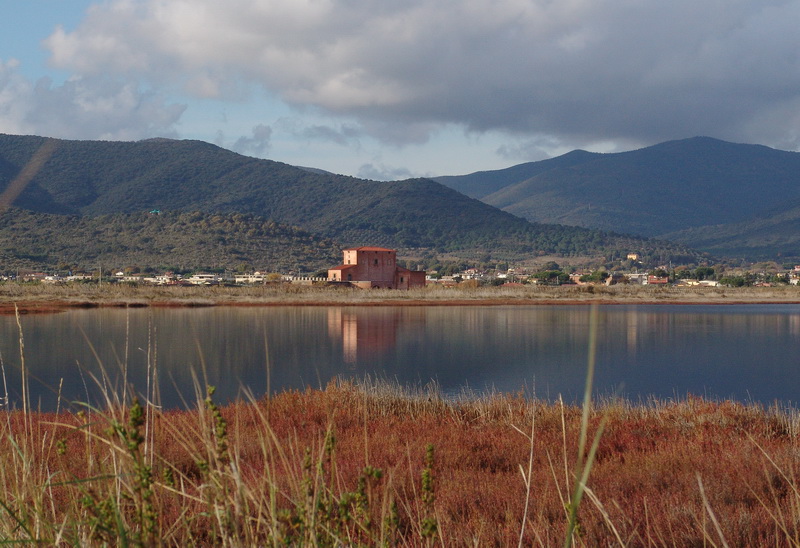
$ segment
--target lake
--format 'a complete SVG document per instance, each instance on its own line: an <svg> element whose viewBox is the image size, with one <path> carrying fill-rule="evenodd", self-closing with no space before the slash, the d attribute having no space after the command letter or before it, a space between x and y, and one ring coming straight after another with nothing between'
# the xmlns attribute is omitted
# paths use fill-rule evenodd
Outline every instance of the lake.
<svg viewBox="0 0 800 548"><path fill-rule="evenodd" d="M215 385L219 404L250 394L259 397L267 392L325 386L333 378L382 378L417 387L435 380L444 394L455 395L465 390L519 392L551 401L561 395L570 403L582 398L589 346L590 306L533 306L309 307L219 307L166 309L156 308L71 310L53 315L22 315L23 359L29 375L32 407L48 411L75 401L103 406L103 393L123 393L122 387L132 385L139 394L151 394L167 409L194 404L197 386ZM685 398L689 393L710 398L794 405L800 398L800 305L775 305L603 305L598 307L595 388L599 396L619 395L635 401L648 398ZM14 316L0 317L0 350L3 364L0 394L10 407L21 408L20 331Z"/></svg>

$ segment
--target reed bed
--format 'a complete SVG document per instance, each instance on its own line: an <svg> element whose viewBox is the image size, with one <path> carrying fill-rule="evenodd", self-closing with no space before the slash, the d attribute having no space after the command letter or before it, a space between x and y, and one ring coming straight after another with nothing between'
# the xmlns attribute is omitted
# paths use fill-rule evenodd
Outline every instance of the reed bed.
<svg viewBox="0 0 800 548"><path fill-rule="evenodd" d="M0 426L0 539L4 542L59 545L226 546L252 545L529 546L800 545L800 494L797 474L799 418L794 411L693 398L639 403L609 400L583 407L533 401L518 395L497 394L444 399L433 386L415 390L367 381L330 383L326 388L285 392L270 398L217 407L212 390L198 395L196 409L169 412L135 401L126 405L109 396L108 408L49 414L14 411L2 411ZM582 501L575 497L580 482Z"/></svg>

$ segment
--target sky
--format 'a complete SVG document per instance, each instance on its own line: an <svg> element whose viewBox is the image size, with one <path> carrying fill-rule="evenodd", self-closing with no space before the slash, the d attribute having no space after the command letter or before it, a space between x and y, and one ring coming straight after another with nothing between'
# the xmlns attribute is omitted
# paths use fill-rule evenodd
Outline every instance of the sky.
<svg viewBox="0 0 800 548"><path fill-rule="evenodd" d="M203 140L246 155L376 180L470 173L544 159L577 149L616 152L699 135L796 151L800 143L800 0L236 0L0 0L0 133L31 134L68 139L135 140L157 137Z"/></svg>

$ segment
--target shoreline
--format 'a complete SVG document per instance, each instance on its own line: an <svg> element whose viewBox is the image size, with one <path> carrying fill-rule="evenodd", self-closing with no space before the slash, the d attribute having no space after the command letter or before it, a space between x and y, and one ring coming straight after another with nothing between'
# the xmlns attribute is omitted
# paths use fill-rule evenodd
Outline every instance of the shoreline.
<svg viewBox="0 0 800 548"><path fill-rule="evenodd" d="M415 307L426 306L575 306L591 304L610 305L729 305L800 304L800 288L793 286L754 288L707 288L632 286L589 286L553 287L525 286L521 287L445 288L433 286L411 291L341 289L328 287L283 285L240 287L145 287L114 285L100 286L85 284L73 286L57 286L14 284L0 284L0 315L57 313L73 309L112 308L193 308L197 307L354 306L376 307L385 306Z"/></svg>
<svg viewBox="0 0 800 548"><path fill-rule="evenodd" d="M604 306L724 306L747 305L800 305L800 300L787 301L765 300L761 301L745 300L715 301L679 300L629 301L607 300L528 300L482 299L477 300L415 301L399 301L327 302L290 301L284 302L223 302L203 303L167 301L146 303L110 302L22 302L14 304L0 304L0 316L36 314L52 314L81 309L122 308L212 308L223 307L236 308L309 307L462 307L470 306L479 307L510 306L584 306L592 304Z"/></svg>

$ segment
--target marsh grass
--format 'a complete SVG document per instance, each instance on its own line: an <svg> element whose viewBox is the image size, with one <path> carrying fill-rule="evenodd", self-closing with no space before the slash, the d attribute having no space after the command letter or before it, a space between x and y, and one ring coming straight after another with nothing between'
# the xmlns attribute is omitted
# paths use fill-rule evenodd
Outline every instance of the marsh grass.
<svg viewBox="0 0 800 548"><path fill-rule="evenodd" d="M121 404L109 396L107 408L52 414L3 411L0 426L0 539L4 542L74 545L389 545L536 545L800 545L800 491L797 480L798 416L783 410L691 398L681 401L652 401L635 405L612 399L578 407L499 394L443 399L435 385L411 390L375 381L361 383L335 382L321 390L289 391L268 399L216 406L212 392L197 391L195 409L165 412L148 403Z"/></svg>

